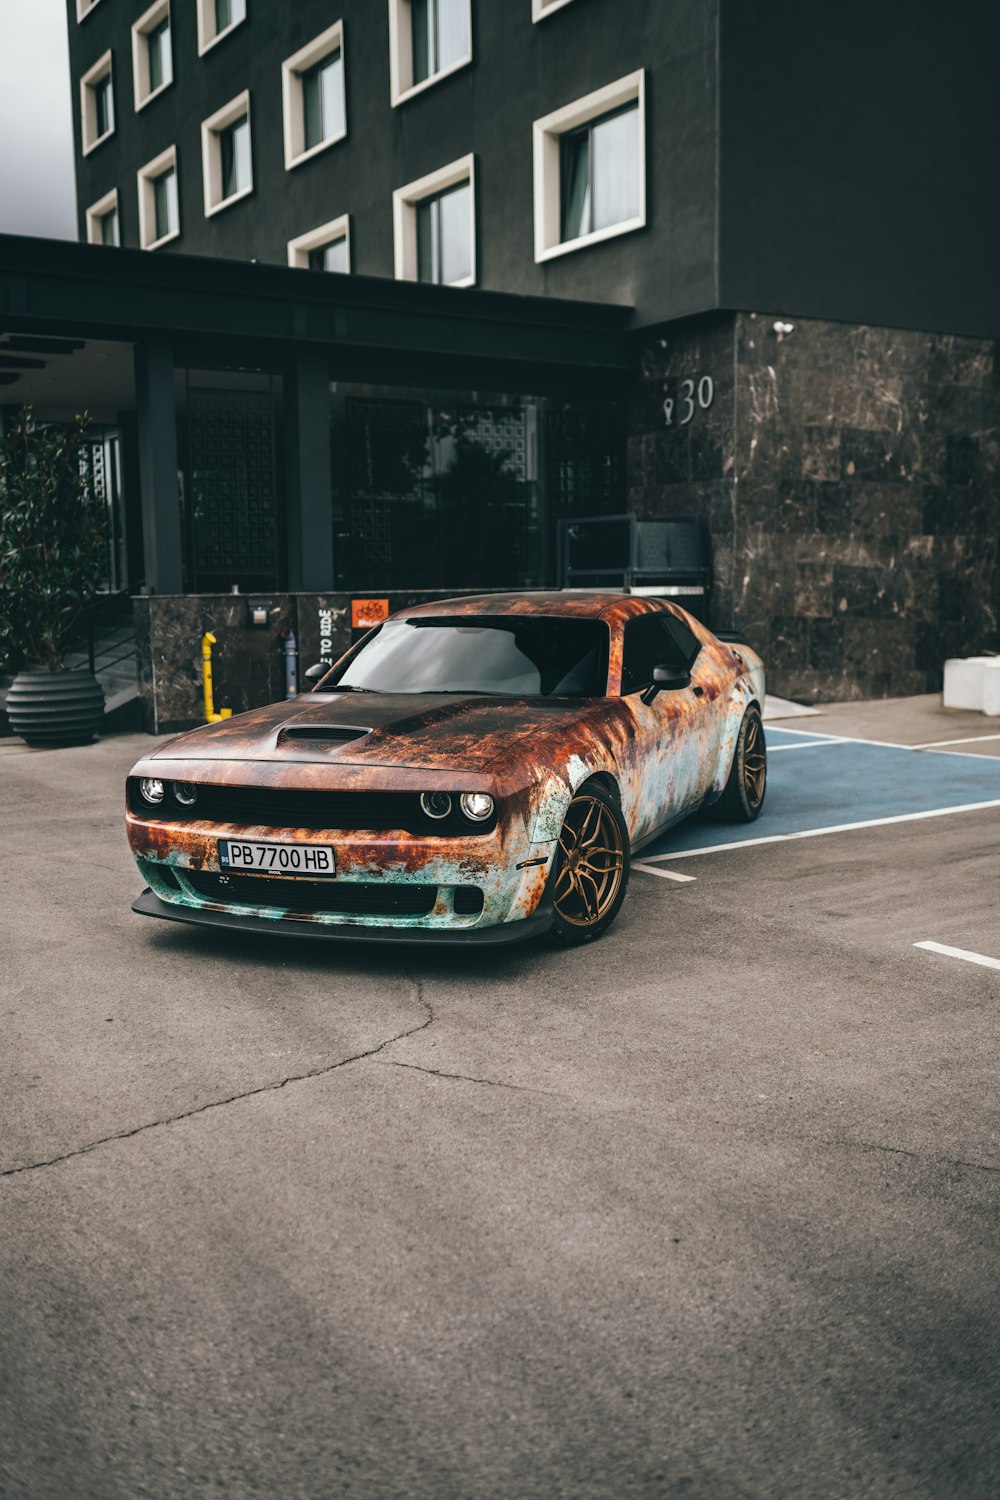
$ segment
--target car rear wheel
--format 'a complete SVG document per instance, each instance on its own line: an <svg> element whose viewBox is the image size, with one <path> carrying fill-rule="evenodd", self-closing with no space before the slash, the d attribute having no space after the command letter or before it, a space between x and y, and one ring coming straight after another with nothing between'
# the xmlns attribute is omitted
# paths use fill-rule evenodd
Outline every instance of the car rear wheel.
<svg viewBox="0 0 1000 1500"><path fill-rule="evenodd" d="M588 781L578 790L569 807L559 840L553 879L553 940L563 945L578 945L594 940L605 932L619 911L626 894L630 867L628 830L618 802L600 782Z"/></svg>
<svg viewBox="0 0 1000 1500"><path fill-rule="evenodd" d="M725 821L752 822L759 816L765 799L767 776L767 758L764 728L759 708L753 704L746 710L741 724L732 766L726 787L717 805L719 814Z"/></svg>

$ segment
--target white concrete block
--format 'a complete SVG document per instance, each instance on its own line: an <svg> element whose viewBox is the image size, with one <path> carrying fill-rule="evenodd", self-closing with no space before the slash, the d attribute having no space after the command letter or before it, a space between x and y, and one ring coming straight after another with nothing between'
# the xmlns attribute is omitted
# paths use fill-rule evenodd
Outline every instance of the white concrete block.
<svg viewBox="0 0 1000 1500"><path fill-rule="evenodd" d="M949 658L944 665L943 707L947 708L968 709L979 711L983 710L984 674L986 667L1000 660L993 657Z"/></svg>
<svg viewBox="0 0 1000 1500"><path fill-rule="evenodd" d="M1000 717L1000 658L994 658L984 666L983 677L982 710L984 714Z"/></svg>

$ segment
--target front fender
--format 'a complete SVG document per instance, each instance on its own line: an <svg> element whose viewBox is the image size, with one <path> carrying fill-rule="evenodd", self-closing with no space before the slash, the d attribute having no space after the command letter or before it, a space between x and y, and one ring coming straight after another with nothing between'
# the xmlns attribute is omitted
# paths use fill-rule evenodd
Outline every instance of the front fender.
<svg viewBox="0 0 1000 1500"><path fill-rule="evenodd" d="M578 790L599 768L586 764L578 755L570 755L562 774L554 773L540 786L536 795L534 817L531 825L530 842L550 842L559 838L570 803Z"/></svg>

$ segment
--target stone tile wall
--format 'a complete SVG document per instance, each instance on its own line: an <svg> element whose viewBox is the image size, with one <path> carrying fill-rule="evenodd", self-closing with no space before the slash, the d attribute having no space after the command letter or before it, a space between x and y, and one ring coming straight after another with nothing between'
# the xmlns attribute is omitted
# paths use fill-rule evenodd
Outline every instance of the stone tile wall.
<svg viewBox="0 0 1000 1500"><path fill-rule="evenodd" d="M774 316L744 315L648 340L641 386L630 421L630 502L639 515L702 514L713 533L716 584L708 618L719 628L736 626L763 652L775 692L809 702L936 691L946 656L1000 647L1000 485L1000 393L994 344L980 340L789 318L792 332L776 333ZM696 375L713 378L714 402L683 424L667 424L663 400L689 400L685 383Z"/></svg>

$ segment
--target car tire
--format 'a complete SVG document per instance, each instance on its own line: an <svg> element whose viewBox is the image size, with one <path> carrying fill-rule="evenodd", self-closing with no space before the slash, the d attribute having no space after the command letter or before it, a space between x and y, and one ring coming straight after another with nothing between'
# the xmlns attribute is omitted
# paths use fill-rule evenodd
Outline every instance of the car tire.
<svg viewBox="0 0 1000 1500"><path fill-rule="evenodd" d="M617 915L626 896L630 867L629 833L618 800L599 780L588 780L578 789L570 804L560 836L552 876L553 925L549 935L559 946L574 946L589 943L604 934Z"/></svg>
<svg viewBox="0 0 1000 1500"><path fill-rule="evenodd" d="M760 711L756 704L751 704L746 710L740 728L732 765L725 789L716 806L721 820L737 822L752 822L758 818L763 807L766 793L767 771L767 755L764 728Z"/></svg>

